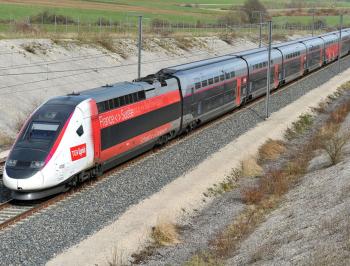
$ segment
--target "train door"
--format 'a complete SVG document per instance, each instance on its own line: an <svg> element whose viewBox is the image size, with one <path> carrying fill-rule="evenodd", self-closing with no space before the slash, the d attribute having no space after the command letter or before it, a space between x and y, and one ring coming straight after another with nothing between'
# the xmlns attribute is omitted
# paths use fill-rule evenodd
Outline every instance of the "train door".
<svg viewBox="0 0 350 266"><path fill-rule="evenodd" d="M201 102L199 98L200 97L200 93L196 93L196 91L194 87L192 85L191 90L191 113L193 118L195 118L202 113L202 106ZM199 78L195 78L195 84L198 83L202 84L200 85L202 86L204 85L202 81L203 80Z"/></svg>
<svg viewBox="0 0 350 266"><path fill-rule="evenodd" d="M280 79L279 70L279 64L275 64L274 67L274 87L277 88L279 84L279 77Z"/></svg>
<svg viewBox="0 0 350 266"><path fill-rule="evenodd" d="M305 54L301 54L300 59L301 60L300 63L300 72L301 76L303 74L305 69L306 69L306 54L304 55Z"/></svg>
<svg viewBox="0 0 350 266"><path fill-rule="evenodd" d="M239 106L241 102L241 83L242 79L241 78L237 78L236 96L236 105Z"/></svg>

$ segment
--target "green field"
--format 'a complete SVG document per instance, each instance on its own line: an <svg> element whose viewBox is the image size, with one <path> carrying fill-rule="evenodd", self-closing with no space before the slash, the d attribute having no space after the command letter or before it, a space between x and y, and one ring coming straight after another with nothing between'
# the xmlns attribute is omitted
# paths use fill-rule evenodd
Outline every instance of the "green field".
<svg viewBox="0 0 350 266"><path fill-rule="evenodd" d="M136 25L137 16L141 14L144 18L144 23L148 24L155 19L165 20L172 24L215 24L221 16L227 13L227 11L233 5L237 7L243 5L245 0L217 0L213 1L207 0L85 0L79 1L71 0L59 1L55 4L48 0L36 1L27 0L19 4L14 4L4 0L0 0L0 21L2 25L14 21L26 21L30 20L41 12L48 11L52 14L59 15L66 17L73 22L68 24L98 24L102 18L114 25ZM331 8L350 8L350 2L346 1L306 0L297 0L291 2L301 2L301 7L306 9L313 5L314 7ZM306 25L310 24L312 20L310 16L280 16L272 17L275 24L293 23L301 23ZM282 10L288 10L291 0L283 0L279 1L271 0L261 0L270 11ZM315 19L322 19L330 26L334 26L338 24L340 18L334 16L328 16L318 17ZM52 24L52 20L50 21L41 20L35 24ZM344 24L350 24L350 16L344 16ZM4 31L8 27L1 25L0 31ZM51 31L54 27L46 26L45 29ZM87 2L82 7L81 2ZM64 31L61 25L59 31Z"/></svg>

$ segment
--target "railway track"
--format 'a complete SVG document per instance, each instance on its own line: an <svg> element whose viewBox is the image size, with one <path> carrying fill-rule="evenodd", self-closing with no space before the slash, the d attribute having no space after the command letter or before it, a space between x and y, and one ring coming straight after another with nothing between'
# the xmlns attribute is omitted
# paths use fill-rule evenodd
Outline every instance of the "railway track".
<svg viewBox="0 0 350 266"><path fill-rule="evenodd" d="M0 230L4 229L4 228L16 223L17 222L24 219L26 215L31 215L32 210L34 210L37 204L33 203L19 203L15 202L12 200L9 201L4 203L0 205Z"/></svg>
<svg viewBox="0 0 350 266"><path fill-rule="evenodd" d="M77 187L66 192L41 201L42 202L26 203L10 200L7 202L0 204L0 232L4 229L16 224L17 224L36 213L63 200L68 198L79 192L82 192L89 189L94 186L99 182L115 173L122 171L129 167L133 166L148 156L170 147L178 143L186 140L187 138L192 137L206 129L229 118L234 114L250 107L264 100L265 96L264 95L212 121L206 123L202 125L197 129L191 132L171 140L160 148L155 148L127 162L122 164L115 168L105 173L101 176L92 180L86 182ZM336 62L330 63L332 64L327 65L322 68L312 72L278 89L270 93L273 94L286 90L291 86L301 80L333 66ZM0 161L0 186L2 186L2 173L5 162L4 160ZM350 58L350 55L343 58L344 59Z"/></svg>

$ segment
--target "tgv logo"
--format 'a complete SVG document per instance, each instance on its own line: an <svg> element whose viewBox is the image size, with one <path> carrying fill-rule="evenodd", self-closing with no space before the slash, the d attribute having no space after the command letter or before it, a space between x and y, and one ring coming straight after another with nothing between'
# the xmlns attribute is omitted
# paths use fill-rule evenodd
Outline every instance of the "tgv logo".
<svg viewBox="0 0 350 266"><path fill-rule="evenodd" d="M83 144L73 147L70 148L71 157L72 161L75 161L80 159L86 157L86 144Z"/></svg>

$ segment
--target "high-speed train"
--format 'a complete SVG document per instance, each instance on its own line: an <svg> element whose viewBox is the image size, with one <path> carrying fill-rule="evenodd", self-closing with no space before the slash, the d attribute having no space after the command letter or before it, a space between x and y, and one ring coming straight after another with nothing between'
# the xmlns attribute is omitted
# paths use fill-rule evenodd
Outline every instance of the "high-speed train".
<svg viewBox="0 0 350 266"><path fill-rule="evenodd" d="M132 82L124 82L50 99L39 107L28 119L21 130L7 159L3 175L3 184L12 191L12 197L21 200L34 200L65 191L80 182L100 175L105 171L175 137L184 132L189 131L201 124L235 108L255 98L265 94L267 85L268 52L266 48L260 48L166 68L156 73ZM335 32L274 45L271 54L271 88L275 89L284 84L292 81L337 59L339 55L344 56L350 52L350 29L344 29L339 43L339 33Z"/></svg>

